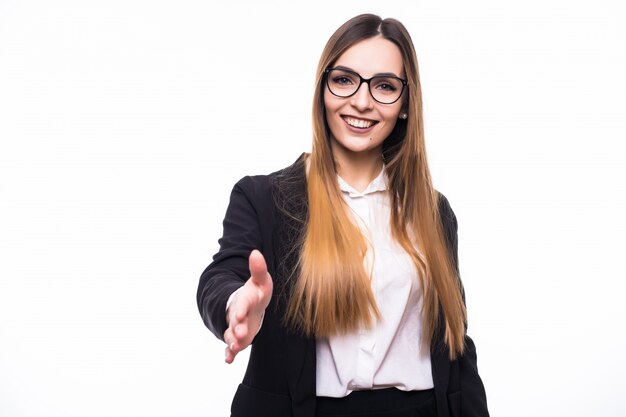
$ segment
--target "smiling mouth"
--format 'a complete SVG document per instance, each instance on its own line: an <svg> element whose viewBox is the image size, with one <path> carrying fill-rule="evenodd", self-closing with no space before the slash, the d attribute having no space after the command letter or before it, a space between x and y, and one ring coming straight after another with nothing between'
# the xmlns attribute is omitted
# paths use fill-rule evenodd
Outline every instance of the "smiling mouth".
<svg viewBox="0 0 626 417"><path fill-rule="evenodd" d="M344 116L343 119L347 124L351 126L356 128L365 129L369 128L379 122L375 121L367 120L350 117Z"/></svg>

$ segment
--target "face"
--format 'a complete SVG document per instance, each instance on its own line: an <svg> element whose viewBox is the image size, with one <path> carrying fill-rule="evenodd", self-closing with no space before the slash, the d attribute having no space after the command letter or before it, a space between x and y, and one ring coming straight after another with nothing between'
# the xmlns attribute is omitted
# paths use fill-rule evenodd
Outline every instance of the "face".
<svg viewBox="0 0 626 417"><path fill-rule="evenodd" d="M366 154L379 156L382 151L382 144L392 131L397 121L403 106L403 97L391 104L382 104L373 99L367 85L364 81L354 95L344 98L334 95L324 84L324 101L326 113L326 119L330 129L331 137L331 147L336 158L348 158ZM400 78L405 78L401 53L398 47L392 42L378 36L358 42L345 51L334 64L334 68L340 67L351 70L366 79L382 74L392 74ZM376 88L382 89L390 87L385 85L371 85L372 90ZM340 79L339 82L344 83L352 81Z"/></svg>

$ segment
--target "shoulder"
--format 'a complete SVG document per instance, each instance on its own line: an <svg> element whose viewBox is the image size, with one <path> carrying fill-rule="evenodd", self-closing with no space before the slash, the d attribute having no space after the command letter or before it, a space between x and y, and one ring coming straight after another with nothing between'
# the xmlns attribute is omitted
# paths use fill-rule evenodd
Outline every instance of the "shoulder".
<svg viewBox="0 0 626 417"><path fill-rule="evenodd" d="M265 202L269 204L276 193L277 189L283 192L295 186L305 184L305 177L304 162L306 157L306 153L302 153L295 162L286 167L268 174L249 175L245 176L238 180L234 187L233 192L242 194L252 202Z"/></svg>
<svg viewBox="0 0 626 417"><path fill-rule="evenodd" d="M455 214L451 206L449 201L445 195L437 190L439 215L444 225L453 224L451 225L456 225L457 222Z"/></svg>
<svg viewBox="0 0 626 417"><path fill-rule="evenodd" d="M243 177L236 183L236 187L240 187L246 189L251 189L257 187L268 187L272 184L278 181L294 180L304 176L304 163L306 159L306 153L302 153L295 162L288 166L268 174L248 175Z"/></svg>

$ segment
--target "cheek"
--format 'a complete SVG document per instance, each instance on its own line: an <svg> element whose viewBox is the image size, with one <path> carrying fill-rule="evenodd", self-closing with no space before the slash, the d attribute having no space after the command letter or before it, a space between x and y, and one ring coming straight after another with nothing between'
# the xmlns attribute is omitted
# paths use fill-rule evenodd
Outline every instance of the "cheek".
<svg viewBox="0 0 626 417"><path fill-rule="evenodd" d="M398 111L394 110L395 111L391 111L387 114L386 115L387 120L393 123L398 120L400 113L399 109Z"/></svg>
<svg viewBox="0 0 626 417"><path fill-rule="evenodd" d="M329 98L329 92L325 92L324 96L325 118L327 123L331 130L336 127L339 123L338 116L338 110L340 106L331 94Z"/></svg>
<svg viewBox="0 0 626 417"><path fill-rule="evenodd" d="M400 112L400 107L397 107L399 108L390 111L384 115L385 120L387 125L386 128L387 128L391 131L395 126L395 125L398 121L399 116Z"/></svg>
<svg viewBox="0 0 626 417"><path fill-rule="evenodd" d="M327 117L332 116L335 111L337 110L338 106L336 102L335 97L331 95L328 91L325 91L324 96L324 102L325 112L327 116Z"/></svg>
<svg viewBox="0 0 626 417"><path fill-rule="evenodd" d="M393 119L397 120L400 114L402 109L402 105L400 101L399 101L395 103L394 103L393 107L388 109L388 111L386 115L389 119Z"/></svg>

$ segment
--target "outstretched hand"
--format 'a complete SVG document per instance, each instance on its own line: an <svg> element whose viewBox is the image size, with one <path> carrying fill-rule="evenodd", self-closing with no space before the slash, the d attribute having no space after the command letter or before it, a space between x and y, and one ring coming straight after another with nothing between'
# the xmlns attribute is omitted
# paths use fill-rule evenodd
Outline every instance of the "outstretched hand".
<svg viewBox="0 0 626 417"><path fill-rule="evenodd" d="M227 344L225 358L226 363L232 363L237 354L248 347L256 335L261 325L265 310L269 304L273 288L272 278L268 272L264 256L257 250L253 250L250 255L249 260L250 277L241 289L235 293L227 312L228 327L224 334L224 339Z"/></svg>

